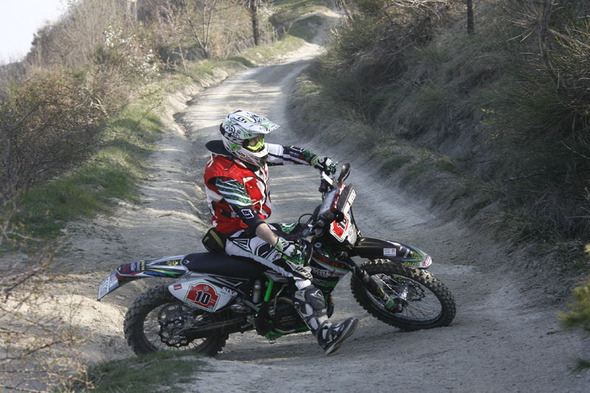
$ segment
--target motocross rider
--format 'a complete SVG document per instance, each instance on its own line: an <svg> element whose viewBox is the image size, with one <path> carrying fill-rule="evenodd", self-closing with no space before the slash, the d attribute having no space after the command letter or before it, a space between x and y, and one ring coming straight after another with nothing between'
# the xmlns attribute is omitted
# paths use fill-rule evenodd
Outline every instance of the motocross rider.
<svg viewBox="0 0 590 393"><path fill-rule="evenodd" d="M221 243L223 251L230 255L247 257L265 265L282 275L292 279L295 285L293 302L297 311L327 354L334 352L355 330L358 320L351 317L338 325L329 321L322 292L312 284L311 268L305 265L300 246L289 238L287 226L279 224L266 224L271 212L271 203L268 185L268 166L290 164L310 165L321 171L333 174L337 169L331 158L318 156L303 148L264 142L265 136L280 126L252 112L239 110L226 116L220 126L221 140L207 143L207 147L212 153L204 174L207 202L211 210L213 229L208 232L203 241L206 246L214 238Z"/></svg>

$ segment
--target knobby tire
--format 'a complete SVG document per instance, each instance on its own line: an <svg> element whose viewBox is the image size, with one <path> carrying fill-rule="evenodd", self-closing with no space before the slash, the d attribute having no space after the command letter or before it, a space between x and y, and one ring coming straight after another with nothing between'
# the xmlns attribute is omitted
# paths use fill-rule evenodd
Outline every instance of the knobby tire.
<svg viewBox="0 0 590 393"><path fill-rule="evenodd" d="M360 266L370 275L384 283L383 288L388 295L395 297L403 286L410 289L407 306L400 312L394 312L385 308L382 300L373 295L364 287L359 279L353 277L351 281L351 288L353 295L359 304L370 314L381 321L406 331L412 331L447 326L451 323L455 316L456 308L454 298L446 286L426 270L413 268L386 260L372 260Z"/></svg>

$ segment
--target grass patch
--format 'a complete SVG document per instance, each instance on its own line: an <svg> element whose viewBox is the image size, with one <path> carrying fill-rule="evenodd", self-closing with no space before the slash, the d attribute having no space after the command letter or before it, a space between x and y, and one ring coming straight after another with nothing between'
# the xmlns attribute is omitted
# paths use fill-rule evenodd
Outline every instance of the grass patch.
<svg viewBox="0 0 590 393"><path fill-rule="evenodd" d="M415 182L419 182L420 180L427 171L429 167L422 161L411 166L408 170L403 176L400 181L401 187L410 185Z"/></svg>
<svg viewBox="0 0 590 393"><path fill-rule="evenodd" d="M572 371L572 372L577 373L581 372L585 370L590 369L590 360L583 359L579 358L580 359L576 359L576 364Z"/></svg>
<svg viewBox="0 0 590 393"><path fill-rule="evenodd" d="M463 218L468 220L472 219L483 209L490 204L490 200L480 200L473 203L466 208L463 214Z"/></svg>
<svg viewBox="0 0 590 393"><path fill-rule="evenodd" d="M387 172L391 172L399 169L405 165L413 161L413 157L411 156L392 153L392 154L385 158L385 161L381 169L382 171Z"/></svg>
<svg viewBox="0 0 590 393"><path fill-rule="evenodd" d="M167 391L178 384L189 383L194 379L190 376L203 364L197 354L191 354L166 351L128 359L104 362L91 367L88 371L88 377L95 387L94 391L99 393L118 392L150 393L158 391Z"/></svg>
<svg viewBox="0 0 590 393"><path fill-rule="evenodd" d="M252 64L264 64L275 58L286 54L300 47L304 44L304 40L300 38L288 35L282 39L273 43L252 48L244 52L240 56Z"/></svg>
<svg viewBox="0 0 590 393"><path fill-rule="evenodd" d="M435 165L439 170L453 174L457 175L461 175L461 172L451 158L447 156L443 156L436 161Z"/></svg>
<svg viewBox="0 0 590 393"><path fill-rule="evenodd" d="M181 68L166 77L164 81L165 82L158 84L162 86L162 91L169 93L180 91L188 85L197 82L205 80L209 82L216 73L216 70L227 70L230 72L241 67L249 67L254 66L250 61L243 57L231 57L224 60L204 60L186 63L185 68Z"/></svg>

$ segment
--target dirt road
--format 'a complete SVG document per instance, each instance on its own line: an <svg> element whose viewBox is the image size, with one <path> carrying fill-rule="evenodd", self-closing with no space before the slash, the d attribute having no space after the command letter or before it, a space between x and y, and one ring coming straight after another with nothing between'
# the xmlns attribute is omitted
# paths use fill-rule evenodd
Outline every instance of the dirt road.
<svg viewBox="0 0 590 393"><path fill-rule="evenodd" d="M336 303L335 321L354 315L360 319L359 329L335 355L326 357L309 334L283 337L274 344L252 334L231 336L222 354L207 363L206 372L196 373L194 382L184 386L185 391L260 392L265 391L286 392L587 392L590 388L590 372L574 375L569 370L576 357L590 356L590 343L575 332L564 331L557 325L556 314L563 304L549 302L544 295L542 282L526 282L506 268L508 258L500 247L481 235L468 231L459 224L443 220L427 209L428 204L390 186L390 180L374 177L375 162L344 145L332 146L318 137L303 141L289 125L287 100L295 78L322 48L309 44L277 65L244 70L215 88L184 92L195 97L185 106L186 97L180 94L169 101L169 125L159 150L150 160L150 173L142 190L143 201L140 206L121 203L115 215L70 226L72 252L66 259L81 284L73 289L69 283L68 294L79 303L79 323L93 336L86 350L89 359L97 360L132 356L123 339L122 326L124 312L146 283L132 284L122 288L99 303L94 300L99 281L120 263L141 258L181 254L203 250L199 240L208 224L209 215L203 200L202 173L208 154L204 147L206 141L217 138L219 123L228 112L238 109L248 109L267 116L283 126L269 136L268 141L304 146L342 162L351 162L353 171L349 181L356 187L355 215L364 234L413 244L429 252L435 263L431 270L447 285L456 297L457 315L452 326L432 330L404 333L369 316L354 302L346 279L335 293ZM274 221L293 221L303 212L312 210L318 200L318 174L308 166L271 167ZM505 268L490 268L500 260Z"/></svg>

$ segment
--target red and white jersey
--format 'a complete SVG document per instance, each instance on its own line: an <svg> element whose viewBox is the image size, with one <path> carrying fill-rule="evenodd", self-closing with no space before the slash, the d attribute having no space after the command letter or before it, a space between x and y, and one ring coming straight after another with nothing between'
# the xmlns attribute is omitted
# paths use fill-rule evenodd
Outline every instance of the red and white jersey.
<svg viewBox="0 0 590 393"><path fill-rule="evenodd" d="M248 217L265 220L271 216L272 207L268 179L268 165L303 164L309 165L309 159L314 155L304 149L268 143L266 145L269 153L267 163L262 167L255 168L251 165L246 165L242 162L226 154L219 154L213 153L206 167L204 176L207 201L212 214L212 224L219 232L229 234L249 227L235 211L248 214L255 214L259 217Z"/></svg>

